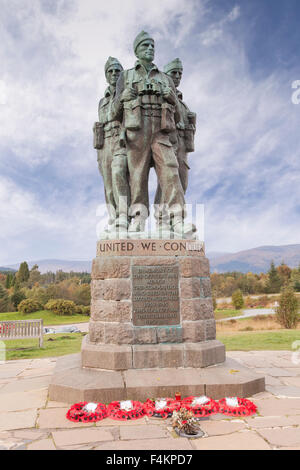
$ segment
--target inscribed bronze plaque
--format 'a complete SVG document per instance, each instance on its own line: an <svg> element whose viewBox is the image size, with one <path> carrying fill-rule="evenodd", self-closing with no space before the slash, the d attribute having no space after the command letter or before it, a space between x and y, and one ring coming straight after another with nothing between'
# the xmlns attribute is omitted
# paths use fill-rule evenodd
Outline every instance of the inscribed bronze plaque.
<svg viewBox="0 0 300 470"><path fill-rule="evenodd" d="M132 266L132 301L133 325L138 326L175 325L180 323L179 285L179 266Z"/></svg>

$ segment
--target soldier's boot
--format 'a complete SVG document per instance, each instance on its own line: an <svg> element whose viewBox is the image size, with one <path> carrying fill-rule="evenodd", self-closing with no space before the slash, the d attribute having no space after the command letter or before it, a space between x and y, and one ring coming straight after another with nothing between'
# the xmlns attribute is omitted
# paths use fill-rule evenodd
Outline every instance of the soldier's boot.
<svg viewBox="0 0 300 470"><path fill-rule="evenodd" d="M154 217L156 221L156 230L160 232L164 232L169 231L171 230L170 217L167 209L164 204L157 204L155 201L154 206Z"/></svg>
<svg viewBox="0 0 300 470"><path fill-rule="evenodd" d="M119 214L121 215L116 219L115 224L117 230L123 230L127 231L129 223L127 215L123 214Z"/></svg>
<svg viewBox="0 0 300 470"><path fill-rule="evenodd" d="M146 219L141 215L136 215L133 219L132 217L128 230L128 232L144 232L145 230Z"/></svg>
<svg viewBox="0 0 300 470"><path fill-rule="evenodd" d="M195 239L196 237L196 232L197 230L195 225L190 223L184 223L184 222L183 218L179 216L175 216L172 221L172 227L174 234L174 238L181 239Z"/></svg>

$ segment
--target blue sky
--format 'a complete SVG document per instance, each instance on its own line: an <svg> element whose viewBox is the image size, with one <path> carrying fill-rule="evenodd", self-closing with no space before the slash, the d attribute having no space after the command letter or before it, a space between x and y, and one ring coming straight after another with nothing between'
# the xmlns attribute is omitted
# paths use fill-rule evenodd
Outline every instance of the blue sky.
<svg viewBox="0 0 300 470"><path fill-rule="evenodd" d="M292 83L300 78L299 54L300 34L299 30L300 4L299 0L163 0L112 0L108 3L98 0L0 0L0 61L0 266L21 261L50 258L73 259L90 259L95 256L96 224L102 219L96 216L97 206L104 202L102 181L98 172L95 152L92 147L92 126L97 117L97 104L106 86L103 70L108 55L118 57L125 68L131 67L135 60L132 48L133 39L142 28L149 31L156 40L156 64L160 67L173 58L180 57L184 65L184 76L180 87L191 110L197 112L198 124L195 153L190 155L190 182L186 198L188 203L205 204L205 239L207 251L236 251L262 245L300 243L300 149L299 140L300 106L292 103ZM155 190L156 180L152 173L149 187Z"/></svg>

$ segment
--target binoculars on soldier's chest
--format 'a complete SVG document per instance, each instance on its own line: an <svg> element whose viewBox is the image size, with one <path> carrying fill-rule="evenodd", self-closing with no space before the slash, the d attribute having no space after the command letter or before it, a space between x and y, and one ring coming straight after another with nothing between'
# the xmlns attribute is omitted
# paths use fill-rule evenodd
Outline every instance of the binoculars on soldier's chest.
<svg viewBox="0 0 300 470"><path fill-rule="evenodd" d="M138 94L141 95L156 95L158 96L162 94L162 87L160 83L155 80L146 80L138 83Z"/></svg>

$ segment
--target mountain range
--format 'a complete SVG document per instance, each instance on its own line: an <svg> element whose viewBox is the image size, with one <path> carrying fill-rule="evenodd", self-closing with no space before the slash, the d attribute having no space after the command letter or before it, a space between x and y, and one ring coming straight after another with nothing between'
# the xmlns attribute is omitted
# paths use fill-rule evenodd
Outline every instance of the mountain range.
<svg viewBox="0 0 300 470"><path fill-rule="evenodd" d="M61 270L65 272L71 272L69 271L78 272L91 272L91 261L78 261L74 260L70 261L69 260L45 259L47 260L28 261L28 265L30 270L36 263L39 267L39 271L42 273L45 273L49 271L54 272ZM13 270L19 270L19 264L13 264L15 265L10 265L0 269L1 270L7 269L9 268Z"/></svg>
<svg viewBox="0 0 300 470"><path fill-rule="evenodd" d="M266 272L269 270L271 262L274 261L275 265L278 266L283 262L292 268L298 267L300 264L300 244L294 244L296 245L272 246L264 246L237 252L217 255L216 252L212 257L208 252L206 256L210 259L211 272L228 272L237 271L245 273L250 272L257 273Z"/></svg>
<svg viewBox="0 0 300 470"><path fill-rule="evenodd" d="M206 256L210 259L211 272L228 272L237 271L245 273L250 272L256 273L265 272L269 270L271 262L274 261L276 266L283 262L292 268L300 266L300 244L293 245L273 246L264 246L237 252L238 253L208 252ZM74 271L75 272L91 272L91 261L78 261L58 260L54 259L50 260L46 260L28 261L29 269L35 264L39 265L39 270L43 273L50 271L55 272L60 269L66 272ZM18 270L20 264L15 264L0 268L0 270Z"/></svg>

